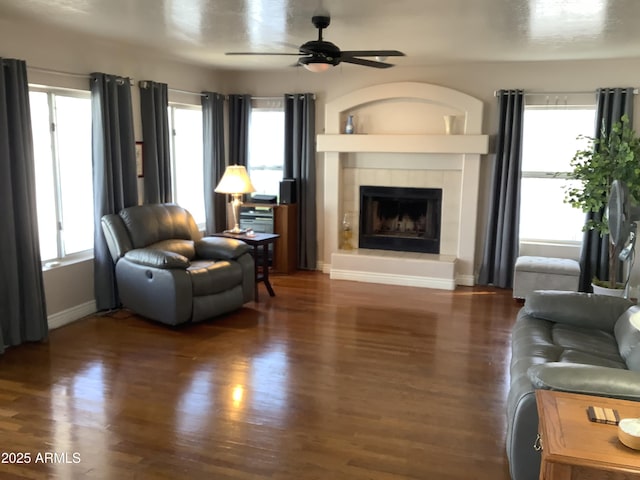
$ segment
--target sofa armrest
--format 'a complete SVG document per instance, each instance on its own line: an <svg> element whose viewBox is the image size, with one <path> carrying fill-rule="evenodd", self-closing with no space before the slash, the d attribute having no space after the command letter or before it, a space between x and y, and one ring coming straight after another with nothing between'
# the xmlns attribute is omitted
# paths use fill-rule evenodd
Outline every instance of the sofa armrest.
<svg viewBox="0 0 640 480"><path fill-rule="evenodd" d="M240 240L224 237L205 237L195 242L196 254L199 258L215 260L233 260L250 251L251 247Z"/></svg>
<svg viewBox="0 0 640 480"><path fill-rule="evenodd" d="M591 395L612 397L640 401L640 373L629 370L590 365L556 362L531 366L527 371L527 375L535 388L563 391Z"/></svg>
<svg viewBox="0 0 640 480"><path fill-rule="evenodd" d="M548 291L536 291L526 297L524 308L526 314L540 319L587 328L592 328L612 332L616 321L620 315L634 304L630 300L617 297L574 292Z"/></svg>
<svg viewBox="0 0 640 480"><path fill-rule="evenodd" d="M190 264L189 260L184 256L173 252L150 248L142 248L128 251L123 257L127 260L140 265L162 269L186 269Z"/></svg>

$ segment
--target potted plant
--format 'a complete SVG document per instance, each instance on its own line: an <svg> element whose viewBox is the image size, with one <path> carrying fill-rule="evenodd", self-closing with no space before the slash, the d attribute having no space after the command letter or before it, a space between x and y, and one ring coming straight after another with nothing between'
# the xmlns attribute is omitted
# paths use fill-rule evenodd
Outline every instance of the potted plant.
<svg viewBox="0 0 640 480"><path fill-rule="evenodd" d="M565 191L565 201L586 213L591 212L595 213L605 211L600 220L591 219L583 226L583 231L595 230L603 237L609 233L606 212L612 181L617 179L626 183L632 204L637 204L640 199L640 140L630 126L628 116L624 115L619 122L614 123L608 133L603 126L600 138L581 136L577 138L587 140L587 147L577 151L571 161L572 171L571 177L581 182L578 187L568 187ZM619 262L615 255L616 246L609 241L609 279L594 279L594 283L613 288L617 288L618 268Z"/></svg>

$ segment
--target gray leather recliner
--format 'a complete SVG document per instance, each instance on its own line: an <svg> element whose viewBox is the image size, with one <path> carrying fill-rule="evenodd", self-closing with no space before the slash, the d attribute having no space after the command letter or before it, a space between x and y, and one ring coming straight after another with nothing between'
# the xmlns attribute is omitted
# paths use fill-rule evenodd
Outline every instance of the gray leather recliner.
<svg viewBox="0 0 640 480"><path fill-rule="evenodd" d="M153 204L126 208L117 214L104 215L101 220L102 228L112 257L115 263L116 278L120 300L124 306L145 317L170 325L175 325L190 321L197 322L238 309L245 303L254 300L255 273L254 262L248 245L238 240L219 237L202 237L192 216L186 209L174 204Z"/></svg>
<svg viewBox="0 0 640 480"><path fill-rule="evenodd" d="M520 310L512 331L511 381L507 405L507 425L506 448L512 480L538 480L541 456L534 448L538 431L538 417L534 389L548 389L640 401L640 332L630 322L631 314L640 313L640 307L622 298L573 292L537 291L527 296L525 306Z"/></svg>

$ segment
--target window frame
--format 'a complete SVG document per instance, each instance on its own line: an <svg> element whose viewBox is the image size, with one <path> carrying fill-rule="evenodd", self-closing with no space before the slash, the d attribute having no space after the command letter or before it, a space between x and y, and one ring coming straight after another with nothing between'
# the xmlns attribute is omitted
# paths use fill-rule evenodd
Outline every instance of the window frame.
<svg viewBox="0 0 640 480"><path fill-rule="evenodd" d="M61 96L84 99L91 102L91 92L87 90L75 89L35 84L28 84L29 92L39 92L47 95L49 133L50 137L50 143L54 190L54 202L56 229L56 258L40 259L44 270L66 264L88 260L94 257L95 240L90 248L78 252L66 253L65 249L63 233L62 191L61 180L58 136L57 121L55 96Z"/></svg>
<svg viewBox="0 0 640 480"><path fill-rule="evenodd" d="M589 110L593 111L595 120L596 110L596 102L595 97L588 101L581 97L574 103L568 105L566 97L564 100L565 103L552 105L548 103L542 104L525 104L524 110L547 110L551 111L558 110ZM520 182L522 185L522 180L527 178L546 179L568 180L575 179L570 171L523 170L521 167L520 178ZM520 237L520 244L549 246L554 245L569 247L582 247L582 240L567 240L535 238ZM594 132L583 133L588 136L593 136ZM523 122L523 135L526 127L526 122ZM519 221L522 222L522 217Z"/></svg>
<svg viewBox="0 0 640 480"><path fill-rule="evenodd" d="M177 177L176 173L177 169L176 146L175 138L176 134L175 123L175 110L180 109L198 111L202 117L202 106L200 105L169 101L168 104L168 124L170 139L170 157L171 179L171 185L172 197L177 203ZM196 222L199 230L203 232L206 228L206 217L203 222ZM204 157L200 159L203 169L203 183L204 181ZM204 139L202 139L202 148L204 151ZM203 196L203 206L205 201Z"/></svg>
<svg viewBox="0 0 640 480"><path fill-rule="evenodd" d="M285 103L283 97L266 97L262 98L252 98L251 103L251 110L249 124L249 137L251 134L251 118L254 111L259 112L277 112L283 114L283 138L284 136L284 124L285 120L284 116L285 112ZM252 177L252 172L264 172L269 171L274 172L278 171L282 173L281 178L284 178L284 137L283 139L282 163L278 166L264 166L252 167L251 162L251 146L249 141L249 149L247 157L247 168L250 178ZM275 195L279 198L279 185L277 185L275 189Z"/></svg>

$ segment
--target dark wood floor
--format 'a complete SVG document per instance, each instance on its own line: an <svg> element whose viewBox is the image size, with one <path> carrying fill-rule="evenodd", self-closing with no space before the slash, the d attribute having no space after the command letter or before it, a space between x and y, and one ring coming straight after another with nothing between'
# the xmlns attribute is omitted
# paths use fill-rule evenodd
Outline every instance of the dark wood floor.
<svg viewBox="0 0 640 480"><path fill-rule="evenodd" d="M0 357L0 479L259 479L290 480L509 479L505 451L505 400L508 388L509 332L519 306L506 291L481 288L460 288L454 292L329 280L327 275L310 272L272 278L277 297L261 294L261 303L251 303L236 313L199 324L174 329L139 318L125 311L85 319L51 332L48 342L12 348ZM30 454L29 463L16 464L21 452Z"/></svg>

